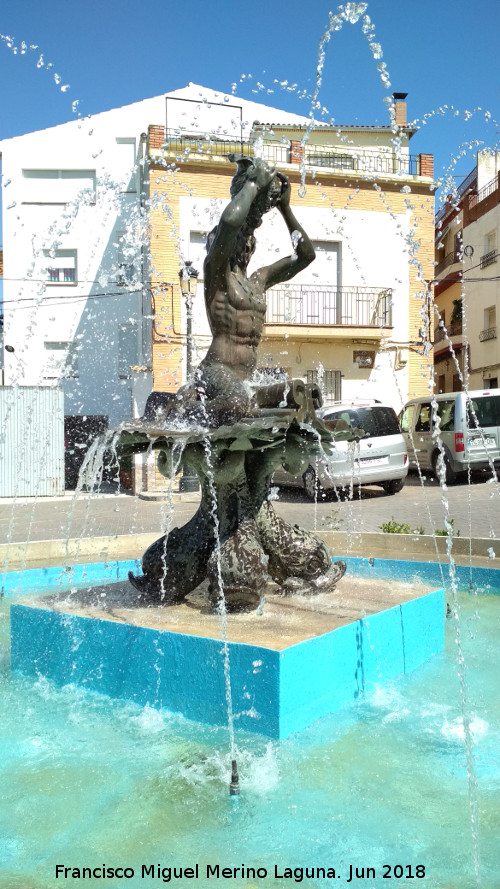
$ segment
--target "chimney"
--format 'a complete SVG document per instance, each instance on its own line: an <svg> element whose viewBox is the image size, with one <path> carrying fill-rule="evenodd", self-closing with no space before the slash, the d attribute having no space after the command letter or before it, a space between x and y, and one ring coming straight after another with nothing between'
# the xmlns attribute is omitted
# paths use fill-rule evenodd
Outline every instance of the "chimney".
<svg viewBox="0 0 500 889"><path fill-rule="evenodd" d="M393 97L395 108L395 120L396 124L400 127L405 127L407 124L406 110L407 108L405 100L408 94L404 93L394 92Z"/></svg>

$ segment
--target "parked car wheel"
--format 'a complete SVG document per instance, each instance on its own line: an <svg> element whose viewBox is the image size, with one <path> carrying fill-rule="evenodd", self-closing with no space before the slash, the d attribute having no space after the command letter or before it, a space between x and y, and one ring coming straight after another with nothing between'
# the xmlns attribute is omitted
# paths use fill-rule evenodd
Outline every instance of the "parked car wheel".
<svg viewBox="0 0 500 889"><path fill-rule="evenodd" d="M404 481L401 479L394 479L382 483L382 487L388 495L393 495L399 492L403 489L404 485Z"/></svg>
<svg viewBox="0 0 500 889"><path fill-rule="evenodd" d="M445 452L444 456L445 478L445 483L448 485L452 485L456 481L457 475L451 465L448 455ZM439 452L434 452L432 459L432 467L434 475L439 482L440 478L438 468Z"/></svg>
<svg viewBox="0 0 500 889"><path fill-rule="evenodd" d="M314 502L322 496L324 496L324 490L318 481L315 471L310 465L302 476L304 489L308 499Z"/></svg>

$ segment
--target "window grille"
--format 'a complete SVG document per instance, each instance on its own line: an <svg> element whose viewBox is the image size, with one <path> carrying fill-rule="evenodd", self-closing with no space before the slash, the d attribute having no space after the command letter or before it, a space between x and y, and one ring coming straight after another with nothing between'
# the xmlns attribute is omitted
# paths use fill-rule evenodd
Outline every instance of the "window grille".
<svg viewBox="0 0 500 889"><path fill-rule="evenodd" d="M309 384L316 384L320 386L324 398L330 401L341 401L341 371L329 369L321 372L317 370L308 370L306 373L306 382Z"/></svg>

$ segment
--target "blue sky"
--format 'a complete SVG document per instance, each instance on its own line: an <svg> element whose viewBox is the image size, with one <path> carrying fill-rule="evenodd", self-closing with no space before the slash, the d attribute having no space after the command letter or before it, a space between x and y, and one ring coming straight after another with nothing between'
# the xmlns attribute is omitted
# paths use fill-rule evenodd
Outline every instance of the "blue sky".
<svg viewBox="0 0 500 889"><path fill-rule="evenodd" d="M4 5L0 15L0 34L14 38L15 54L4 39L0 40L0 139L65 122L77 114L88 115L169 91L192 81L230 93L235 83L238 95L308 115L310 102L298 93L311 94L315 87L319 44L329 22L329 11L338 9L320 0L254 0L250 3L197 0L158 0L152 5L123 0L19 0ZM491 148L500 137L500 85L497 42L500 20L500 5L497 0L369 0L366 11L375 27L373 42L380 43L384 57L375 62L360 24L346 24L327 43L319 101L337 123L388 123L383 98L394 91L408 92L408 118L422 122L422 130L412 139L411 153L434 153L438 177L454 157L460 156L450 171L459 178L473 167L474 155L467 146L460 157L461 146L478 140ZM376 67L382 61L386 64L391 86L385 90ZM460 112L457 117L443 106L452 106Z"/></svg>

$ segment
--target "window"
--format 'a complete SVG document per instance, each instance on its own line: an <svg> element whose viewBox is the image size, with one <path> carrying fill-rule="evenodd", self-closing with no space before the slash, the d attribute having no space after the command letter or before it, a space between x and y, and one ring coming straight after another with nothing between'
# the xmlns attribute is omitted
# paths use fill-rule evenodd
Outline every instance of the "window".
<svg viewBox="0 0 500 889"><path fill-rule="evenodd" d="M52 285L56 284L77 285L77 250L56 250L54 251L44 251L45 267L44 272L46 283Z"/></svg>
<svg viewBox="0 0 500 889"><path fill-rule="evenodd" d="M484 253L480 260L480 267L484 268L495 262L497 257L496 252L496 229L486 234L484 244Z"/></svg>
<svg viewBox="0 0 500 889"><path fill-rule="evenodd" d="M397 417L393 409L385 406L374 406L370 407L350 408L332 412L327 415L326 419L331 420L336 420L341 419L348 423L352 428L364 429L364 438L377 437L381 437L391 435L400 434L400 429Z"/></svg>
<svg viewBox="0 0 500 889"><path fill-rule="evenodd" d="M496 325L496 306L490 306L484 310L484 328L487 329L494 328Z"/></svg>
<svg viewBox="0 0 500 889"><path fill-rule="evenodd" d="M415 431L420 432L431 432L431 404L421 404L419 415L415 427Z"/></svg>
<svg viewBox="0 0 500 889"><path fill-rule="evenodd" d="M416 406L414 405L408 405L401 413L399 417L399 421L403 432L409 433L412 427Z"/></svg>
<svg viewBox="0 0 500 889"><path fill-rule="evenodd" d="M498 379L497 377L491 378L485 378L483 381L483 388L487 389L491 389L498 388Z"/></svg>
<svg viewBox="0 0 500 889"><path fill-rule="evenodd" d="M78 377L76 343L65 341L48 341L44 343L44 350L46 354L43 371L43 375L45 379L69 379Z"/></svg>
<svg viewBox="0 0 500 889"><path fill-rule="evenodd" d="M190 231L189 242L189 256L188 258L191 263L193 268L198 272L198 280L203 280L203 271L207 250L206 251L207 232L199 231Z"/></svg>
<svg viewBox="0 0 500 889"><path fill-rule="evenodd" d="M310 166L323 167L338 169L346 169L351 170L355 169L355 160L352 155L342 154L328 154L311 154L308 158L308 163Z"/></svg>
<svg viewBox="0 0 500 889"><path fill-rule="evenodd" d="M500 396L496 395L487 396L471 400L471 402L467 401L467 429L490 427L500 425Z"/></svg>
<svg viewBox="0 0 500 889"><path fill-rule="evenodd" d="M70 202L81 196L86 196L90 203L95 203L96 179L95 170L63 170L55 169L49 170L23 169L23 202L39 204L62 204Z"/></svg>
<svg viewBox="0 0 500 889"><path fill-rule="evenodd" d="M321 373L317 370L308 370L306 373L306 381L309 385L314 383L320 386L324 398L330 401L339 401L341 397L341 370L323 370Z"/></svg>
<svg viewBox="0 0 500 889"><path fill-rule="evenodd" d="M493 230L486 234L485 241L485 252L487 253L496 249L496 230Z"/></svg>
<svg viewBox="0 0 500 889"><path fill-rule="evenodd" d="M455 400L447 400L443 401L437 402L437 406L436 413L440 420L440 427L441 431L453 431L454 427L455 407Z"/></svg>

